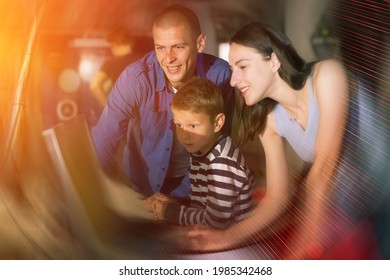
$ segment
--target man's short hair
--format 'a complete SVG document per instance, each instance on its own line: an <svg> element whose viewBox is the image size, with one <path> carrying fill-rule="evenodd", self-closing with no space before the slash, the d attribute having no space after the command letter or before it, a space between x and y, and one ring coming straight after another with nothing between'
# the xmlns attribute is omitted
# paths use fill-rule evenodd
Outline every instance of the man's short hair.
<svg viewBox="0 0 390 280"><path fill-rule="evenodd" d="M195 36L199 36L201 33L201 29L198 17L192 10L186 7L179 5L173 5L167 7L160 12L155 19L153 23L153 26L157 26L168 18L170 18L177 21L181 21L185 22L194 33Z"/></svg>

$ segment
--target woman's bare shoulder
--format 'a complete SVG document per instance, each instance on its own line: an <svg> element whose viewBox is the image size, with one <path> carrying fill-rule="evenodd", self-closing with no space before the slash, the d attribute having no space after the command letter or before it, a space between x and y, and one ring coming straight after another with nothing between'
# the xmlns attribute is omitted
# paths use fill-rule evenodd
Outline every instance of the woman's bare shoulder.
<svg viewBox="0 0 390 280"><path fill-rule="evenodd" d="M338 60L334 59L327 59L316 63L313 70L313 75L315 79L325 79L334 77L338 78L343 77L345 77L346 73L344 65Z"/></svg>
<svg viewBox="0 0 390 280"><path fill-rule="evenodd" d="M340 61L333 59L328 59L317 63L313 70L313 84L317 95L325 95L324 98L329 98L333 95L340 95L340 92L347 92L345 91L347 84L347 79L345 67L343 65Z"/></svg>

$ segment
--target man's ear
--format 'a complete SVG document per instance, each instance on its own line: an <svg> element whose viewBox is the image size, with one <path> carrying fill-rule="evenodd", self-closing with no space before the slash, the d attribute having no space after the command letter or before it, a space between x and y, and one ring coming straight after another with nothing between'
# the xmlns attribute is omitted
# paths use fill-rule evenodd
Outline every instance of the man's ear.
<svg viewBox="0 0 390 280"><path fill-rule="evenodd" d="M197 40L197 47L198 53L202 53L204 50L206 46L206 35L202 34L200 34Z"/></svg>
<svg viewBox="0 0 390 280"><path fill-rule="evenodd" d="M215 133L219 132L222 128L224 124L225 120L225 115L222 113L218 114L215 118L214 125L214 131Z"/></svg>
<svg viewBox="0 0 390 280"><path fill-rule="evenodd" d="M271 55L271 59L270 59L272 70L273 72L277 72L279 69L281 65L281 64L278 58L275 53L274 51Z"/></svg>

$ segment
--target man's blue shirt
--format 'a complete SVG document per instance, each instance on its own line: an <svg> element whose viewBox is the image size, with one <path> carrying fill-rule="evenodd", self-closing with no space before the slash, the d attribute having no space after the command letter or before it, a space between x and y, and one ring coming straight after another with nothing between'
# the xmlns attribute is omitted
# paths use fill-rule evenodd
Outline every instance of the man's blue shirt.
<svg viewBox="0 0 390 280"><path fill-rule="evenodd" d="M122 138L126 136L123 158L123 170L133 184L133 188L146 195L150 195L159 191L164 181L168 168L172 147L174 132L173 116L170 107L173 95L169 90L163 70L157 60L156 53L152 51L139 60L129 65L122 73L108 96L107 103L98 122L91 132L96 151L103 168L107 168L111 162ZM207 54L199 53L197 58L196 75L207 78L212 81L221 89L225 102L225 111L227 118L225 125L225 131L229 133L231 129L231 122L234 109L234 90L230 85L231 72L226 61ZM187 175L182 182L171 194L180 197L188 195L191 189Z"/></svg>

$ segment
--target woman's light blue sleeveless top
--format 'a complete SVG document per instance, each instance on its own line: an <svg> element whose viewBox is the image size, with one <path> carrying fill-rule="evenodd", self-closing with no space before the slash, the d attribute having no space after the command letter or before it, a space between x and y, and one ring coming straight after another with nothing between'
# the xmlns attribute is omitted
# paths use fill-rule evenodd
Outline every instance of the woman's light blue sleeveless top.
<svg viewBox="0 0 390 280"><path fill-rule="evenodd" d="M300 124L279 104L276 105L274 112L276 128L276 132L281 136L285 138L300 158L307 162L312 163L314 159L314 151L317 133L319 118L319 107L314 93L312 81L312 75L308 76L309 88L309 106L307 127L306 130L302 128Z"/></svg>

